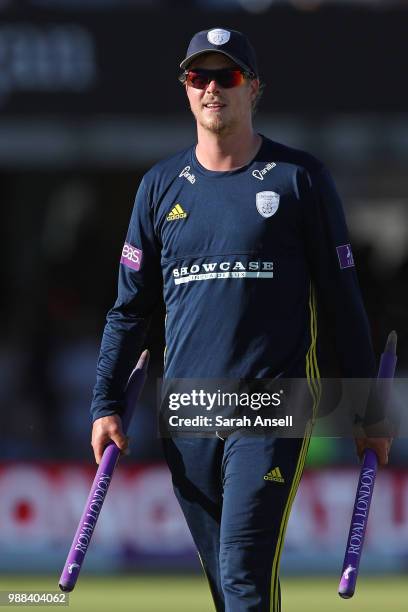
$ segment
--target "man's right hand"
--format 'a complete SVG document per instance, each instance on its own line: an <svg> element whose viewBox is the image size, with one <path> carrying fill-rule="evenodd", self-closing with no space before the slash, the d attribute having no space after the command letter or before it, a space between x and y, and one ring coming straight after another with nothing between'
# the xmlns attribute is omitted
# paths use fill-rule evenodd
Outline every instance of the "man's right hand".
<svg viewBox="0 0 408 612"><path fill-rule="evenodd" d="M105 448L110 441L113 441L120 449L124 453L128 448L128 439L123 433L121 417L118 414L98 418L94 421L92 431L92 440L91 444L93 448L96 463L99 464Z"/></svg>

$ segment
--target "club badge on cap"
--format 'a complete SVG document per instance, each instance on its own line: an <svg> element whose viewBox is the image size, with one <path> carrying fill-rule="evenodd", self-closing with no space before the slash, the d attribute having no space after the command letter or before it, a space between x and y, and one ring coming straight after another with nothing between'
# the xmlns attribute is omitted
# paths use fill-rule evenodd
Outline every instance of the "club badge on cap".
<svg viewBox="0 0 408 612"><path fill-rule="evenodd" d="M230 32L226 30L217 28L217 29L210 30L207 35L207 38L210 43L216 45L220 46L228 42L230 38Z"/></svg>
<svg viewBox="0 0 408 612"><path fill-rule="evenodd" d="M180 68L184 71L191 63L194 60L203 54L212 53L221 53L228 57L245 71L251 73L254 78L258 73L256 57L255 52L247 37L239 31L219 27L215 27L208 30L203 30L194 34L189 44L185 58L180 64Z"/></svg>

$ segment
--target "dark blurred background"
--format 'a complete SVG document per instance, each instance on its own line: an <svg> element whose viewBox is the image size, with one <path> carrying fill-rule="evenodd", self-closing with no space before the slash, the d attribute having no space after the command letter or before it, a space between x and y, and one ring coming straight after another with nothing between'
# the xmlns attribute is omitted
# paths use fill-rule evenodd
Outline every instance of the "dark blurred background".
<svg viewBox="0 0 408 612"><path fill-rule="evenodd" d="M406 2L305 0L290 1L238 0L184 2L112 0L3 0L0 4L0 119L1 275L2 295L0 304L3 331L0 344L2 424L1 458L90 458L88 414L99 342L106 312L115 300L118 260L140 176L155 162L193 142L196 134L183 91L177 80L178 66L193 32L216 24L246 31L257 50L262 78L266 86L256 122L257 129L273 139L305 149L322 159L333 173L346 208L360 279L378 355L390 330L394 328L399 332L399 376L408 366L408 340L404 322L407 307L408 217L407 180L408 138L406 65L408 50ZM154 379L161 374L163 346L162 311L154 318L148 343L152 353L151 382L145 393L133 450L136 458L151 459L161 455L154 422Z"/></svg>
<svg viewBox="0 0 408 612"><path fill-rule="evenodd" d="M384 0L197 0L188 2L164 0L0 0L0 263L2 332L0 336L0 461L91 461L89 408L104 317L115 300L118 263L135 193L142 175L155 162L194 142L195 130L183 90L177 80L179 64L193 32L215 26L243 30L257 49L261 74L266 87L256 120L257 130L275 140L311 152L327 164L335 178L347 215L361 286L378 356L391 329L398 331L398 377L405 377L408 369L408 337L405 323L408 303L408 117L407 113L408 1ZM154 316L147 345L152 353L150 376L132 433L134 451L129 461L158 462L162 456L155 424L155 379L162 374L163 341L162 310ZM356 465L355 455L350 440L314 440L309 458L310 465ZM403 467L408 462L407 442L399 440L395 443L391 464Z"/></svg>

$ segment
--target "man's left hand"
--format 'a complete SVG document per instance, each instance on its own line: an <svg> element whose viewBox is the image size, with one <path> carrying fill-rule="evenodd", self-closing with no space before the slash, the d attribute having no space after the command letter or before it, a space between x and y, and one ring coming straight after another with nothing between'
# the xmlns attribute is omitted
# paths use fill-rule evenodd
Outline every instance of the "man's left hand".
<svg viewBox="0 0 408 612"><path fill-rule="evenodd" d="M378 460L380 466L385 466L388 462L388 457L392 442L393 439L390 437L356 437L355 441L358 457L359 455L360 461L363 457L364 451L368 448L372 449L376 453Z"/></svg>

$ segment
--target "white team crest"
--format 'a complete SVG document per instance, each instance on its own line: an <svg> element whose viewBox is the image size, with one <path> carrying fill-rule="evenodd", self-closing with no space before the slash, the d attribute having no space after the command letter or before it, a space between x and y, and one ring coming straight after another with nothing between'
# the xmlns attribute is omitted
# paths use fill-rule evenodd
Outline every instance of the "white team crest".
<svg viewBox="0 0 408 612"><path fill-rule="evenodd" d="M275 214L279 206L280 196L278 193L271 191L263 191L256 194L256 206L258 211L262 216L266 218L270 217Z"/></svg>
<svg viewBox="0 0 408 612"><path fill-rule="evenodd" d="M223 29L213 29L208 32L207 37L208 41L213 44L218 45L222 45L228 42L230 38L230 32Z"/></svg>

